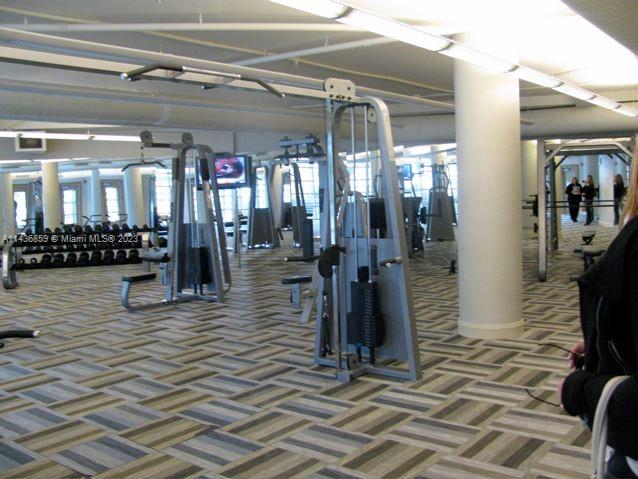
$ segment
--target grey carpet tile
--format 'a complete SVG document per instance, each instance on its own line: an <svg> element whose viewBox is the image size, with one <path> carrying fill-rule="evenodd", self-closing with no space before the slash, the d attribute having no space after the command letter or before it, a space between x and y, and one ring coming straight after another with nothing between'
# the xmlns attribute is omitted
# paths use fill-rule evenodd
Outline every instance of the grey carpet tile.
<svg viewBox="0 0 638 479"><path fill-rule="evenodd" d="M560 409L532 398L526 390L544 401L558 402L555 386L567 370L564 353L552 345L571 347L580 336L576 285L567 279L582 270L582 261L574 253L584 226L565 222L560 251L550 257L548 283L535 282L533 238L524 239L524 333L518 339L481 341L457 334L458 278L445 269L456 253L454 243L427 243L425 255L410 261L423 378L414 384L369 375L347 384L336 383L331 368L313 366L314 324L302 325L289 302L289 289L280 284L281 277L311 272L313 265L282 262L291 249L253 251L243 255L241 268L232 259L233 286L224 305L193 302L131 314L122 309L118 299L121 275L140 271L138 266L30 271L19 273L20 289L0 292L0 328L29 327L44 331L38 340L8 341L0 357L0 477L52 479L78 477L119 478L320 478L529 479L574 479L588 477L590 434L577 419L566 416ZM605 247L616 231L594 224L595 244ZM161 296L159 285L149 284L139 291L142 299ZM77 290L78 280L92 287Z"/></svg>

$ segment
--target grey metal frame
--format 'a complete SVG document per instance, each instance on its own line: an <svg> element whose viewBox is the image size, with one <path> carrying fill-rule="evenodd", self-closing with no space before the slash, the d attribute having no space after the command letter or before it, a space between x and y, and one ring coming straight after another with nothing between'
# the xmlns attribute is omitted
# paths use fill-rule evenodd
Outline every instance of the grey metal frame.
<svg viewBox="0 0 638 479"><path fill-rule="evenodd" d="M314 361L318 365L334 366L338 381L349 381L368 372L399 379L416 380L421 377L421 365L419 356L411 288L409 282L408 252L404 237L402 205L399 193L389 114L386 104L377 98L365 97L356 102L336 103L330 100L326 100L325 113L327 140L327 191L324 197L324 223L322 227L322 245L324 249L335 244L345 249L340 254L339 264L334 266L331 278L323 279L326 302L325 307L322 301L318 308ZM341 129L341 121L345 110L356 107L363 107L366 117L364 150L369 151L367 131L368 107L376 114L376 126L377 146L381 152L381 191L384 198L387 229L387 238L370 238L368 222L361 219L363 234L352 238L346 237L342 228L349 196L354 198L354 212L358 207L357 194L351 195L339 174L337 150ZM369 360L352 364L353 346L346 343L346 318L348 310L350 282L356 278L356 258L359 248L376 246L379 258L391 260L391 264L379 265L378 285L380 306L385 320L385 333L384 344L376 350L379 363L371 364ZM331 355L321 355L326 347L326 328L330 331L330 343ZM407 369L401 369L387 365L395 361L407 362ZM369 264L372 270L378 266ZM325 313L329 321L324 321Z"/></svg>
<svg viewBox="0 0 638 479"><path fill-rule="evenodd" d="M619 141L611 140L606 140L591 142L573 142L568 141L555 144L552 148L548 148L547 142L543 140L537 140L537 176L538 198L538 255L537 276L538 282L545 282L547 278L548 244L548 231L551 252L558 250L558 216L555 210L556 196L554 176L555 170L568 156L592 154L614 154L632 168L638 146L638 134L634 139L632 147ZM547 201L547 176L549 172L549 185L550 205ZM550 206L549 231L547 213L548 207ZM554 161L558 157L562 157L559 162ZM627 156L626 160L618 152Z"/></svg>
<svg viewBox="0 0 638 479"><path fill-rule="evenodd" d="M130 283L124 282L121 295L121 301L124 307L132 311L193 300L201 300L221 302L231 286L231 275L218 186L214 172L214 154L210 146L194 144L191 134L184 134L180 144L154 144L150 133L144 131L141 136L145 146L171 148L178 152L178 156L173 160L172 169L171 219L169 227L167 253L169 261L161 264L163 281L165 288L163 301L133 306L128 301L132 287ZM194 290L190 292L184 291L191 286L187 284L188 245L194 240L195 235L199 244L208 250L208 267L211 274L211 281L206 284L207 292ZM204 201L205 218L200 224L194 206L193 187L202 187L196 201ZM193 175L186 177L187 155L193 151L196 156L193 166ZM188 177L201 180L197 185L187 183ZM186 217L186 206L189 210Z"/></svg>

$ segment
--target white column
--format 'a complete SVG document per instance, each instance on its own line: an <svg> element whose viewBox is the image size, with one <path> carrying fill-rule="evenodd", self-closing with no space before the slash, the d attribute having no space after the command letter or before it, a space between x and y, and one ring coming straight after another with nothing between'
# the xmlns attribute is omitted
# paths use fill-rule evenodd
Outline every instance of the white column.
<svg viewBox="0 0 638 479"><path fill-rule="evenodd" d="M125 202L127 217L127 223L129 226L136 225L140 226L146 223L145 202L143 196L142 177L140 168L131 167L125 170L124 175L124 180Z"/></svg>
<svg viewBox="0 0 638 479"><path fill-rule="evenodd" d="M557 201L563 201L565 198L564 192L566 188L565 180L565 176L562 167L559 166L555 171L554 184L555 184L556 198ZM557 220L557 231L559 238L562 238L562 215L569 213L566 207L556 208Z"/></svg>
<svg viewBox="0 0 638 479"><path fill-rule="evenodd" d="M476 338L515 338L523 332L522 308L522 252L520 203L521 199L521 160L519 94L518 80L512 76L491 73L482 68L457 60L454 67L455 117L459 178L459 207L461 219L458 230L460 315L458 329L461 335ZM480 49L503 48L503 42L475 33L465 33L458 39Z"/></svg>
<svg viewBox="0 0 638 479"><path fill-rule="evenodd" d="M101 183L99 169L95 169L91 171L90 184L90 202L89 215L92 216L91 221L103 221L103 207ZM99 215L99 218L94 216Z"/></svg>
<svg viewBox="0 0 638 479"><path fill-rule="evenodd" d="M597 185L599 189L599 199L606 200L604 204L610 204L613 200L613 188L614 176L616 172L616 165L614 165L614 160L619 161L616 159L611 159L606 156L600 156L599 171L599 184ZM614 212L612 207L602 207L594 209L599 218L599 223L608 226L613 226L614 220Z"/></svg>
<svg viewBox="0 0 638 479"><path fill-rule="evenodd" d="M44 223L43 227L53 229L62 225L62 215L61 192L59 183L58 166L58 162L41 162L42 176L42 196Z"/></svg>
<svg viewBox="0 0 638 479"><path fill-rule="evenodd" d="M521 142L522 182L522 201L533 200L532 195L537 195L537 175L536 171L537 153L537 143L535 139ZM522 211L522 225L524 229L532 229L534 224L538 220L532 214L531 210L526 209Z"/></svg>
<svg viewBox="0 0 638 479"><path fill-rule="evenodd" d="M14 234L16 230L15 217L15 208L13 194L12 176L11 173L0 174L0 244L1 246L4 235L10 235Z"/></svg>
<svg viewBox="0 0 638 479"><path fill-rule="evenodd" d="M599 164L598 155L592 155L583 157L583 178L579 179L584 182L584 181L588 175L592 175L595 185L598 186L599 174Z"/></svg>

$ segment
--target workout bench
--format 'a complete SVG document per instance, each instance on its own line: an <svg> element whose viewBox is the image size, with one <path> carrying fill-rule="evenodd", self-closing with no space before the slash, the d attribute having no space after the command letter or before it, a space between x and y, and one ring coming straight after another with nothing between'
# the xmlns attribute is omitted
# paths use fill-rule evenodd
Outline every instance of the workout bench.
<svg viewBox="0 0 638 479"><path fill-rule="evenodd" d="M132 305L129 300L129 296L133 285L138 284L151 282L155 280L158 275L155 273L144 273L136 275L122 277L121 303L128 311L136 311L165 304L165 301L158 302L140 305Z"/></svg>

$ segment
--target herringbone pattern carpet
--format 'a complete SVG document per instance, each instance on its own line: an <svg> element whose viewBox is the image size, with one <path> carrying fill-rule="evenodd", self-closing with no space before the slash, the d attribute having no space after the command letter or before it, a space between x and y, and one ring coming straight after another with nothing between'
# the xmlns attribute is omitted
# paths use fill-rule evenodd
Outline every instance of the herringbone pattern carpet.
<svg viewBox="0 0 638 479"><path fill-rule="evenodd" d="M483 341L464 338L456 334L457 278L445 269L454 253L454 243L428 243L425 257L412 260L413 280L424 379L414 384L366 376L350 384L336 384L331 370L312 366L314 325L300 325L288 301L289 292L280 282L281 277L311 270L312 266L280 261L290 250L251 252L234 271L234 285L225 304L190 303L133 314L124 311L119 304L120 276L140 270L138 266L19 272L20 289L0 292L0 329L18 325L44 331L38 340L10 341L0 356L0 478L279 478L302 477L326 478L417 477L431 479L468 478L588 478L589 436L578 419L567 417L560 409L531 399L525 388L547 401L558 402L554 387L565 372L564 354L545 343L571 346L579 337L576 287L566 277L583 269L580 260L571 251L579 242L580 225L567 224L561 252L552 259L549 283L535 283L534 242L525 240L525 333L515 341ZM600 230L596 243L604 246L615 232L596 226ZM158 284L143 291L145 297L160 296Z"/></svg>

